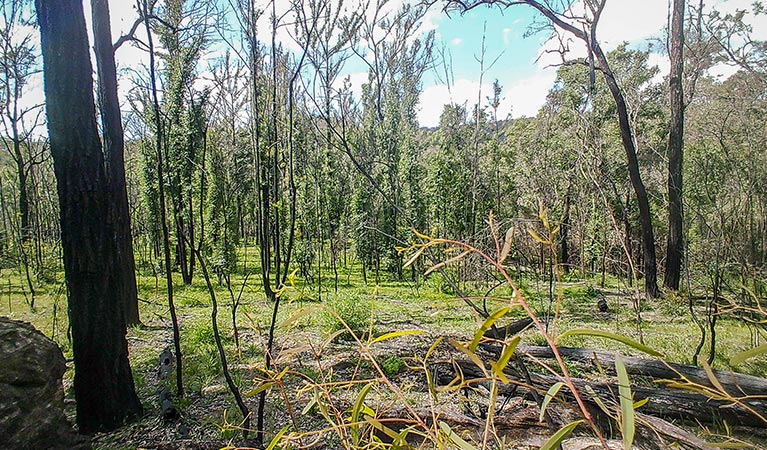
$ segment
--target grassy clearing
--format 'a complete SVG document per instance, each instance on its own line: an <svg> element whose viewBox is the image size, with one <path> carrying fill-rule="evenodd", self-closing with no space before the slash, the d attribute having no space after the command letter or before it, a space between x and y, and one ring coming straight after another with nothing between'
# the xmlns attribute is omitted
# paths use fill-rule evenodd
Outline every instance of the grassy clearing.
<svg viewBox="0 0 767 450"><path fill-rule="evenodd" d="M418 283L385 279L380 284L364 283L358 266L339 270L339 289L336 293L327 268L321 293L300 278L285 292L277 322L282 322L302 308L316 304L319 297L327 308L303 320L300 327L327 336L342 329L339 317L359 335L384 333L417 327L436 330L445 335L469 336L482 320L459 299L447 293L436 275ZM542 316L560 309L556 328L559 333L572 328L590 328L610 331L639 340L640 335L630 297L613 284L599 291L591 280L562 283L551 296L547 284L524 279L521 284L532 307ZM60 345L66 356L72 356L67 336L66 298L62 284L63 274L57 273L50 277L57 282L37 282L34 310L27 304L29 297L17 272L6 269L0 271L0 313L12 318L29 322ZM201 275L196 276L192 286L184 286L178 274L174 274L175 301L182 321L182 348L193 361L190 370L203 386L207 377L219 375L210 319L211 300ZM646 344L664 353L669 361L688 363L699 340L699 330L689 315L686 305L676 295L644 303L642 307L642 335ZM261 357L260 343L268 330L271 308L261 290L260 275L248 277L237 314L237 323L242 335L240 351L243 357ZM759 375L767 375L767 364L758 358L735 368L729 366L728 357L753 347L753 331L740 321L723 317L717 324L717 354L714 365L719 368L734 369ZM148 326L166 330L162 344L171 346L170 323L164 280L161 275L141 273L137 277L142 321ZM155 363L146 353L156 350L156 333L149 333L146 328L138 327L129 330L134 367ZM225 337L224 344L228 351L236 353L232 336L231 297L226 287L213 281L219 305L219 325ZM630 349L605 339L576 337L565 340L562 344L620 351L631 353ZM491 311L504 303L509 294L507 288L493 290L495 300L487 301L487 309ZM604 291L610 308L609 314L596 314L597 294ZM481 284L471 283L463 287L477 295L475 303L483 304L479 296L488 288ZM245 278L242 273L232 274L231 283L236 296ZM536 332L530 331L524 334L528 344L542 344ZM515 316L522 316L523 312L518 307Z"/></svg>
<svg viewBox="0 0 767 450"><path fill-rule="evenodd" d="M424 330L419 349L443 335L468 340L483 320L461 300L446 292L445 284L435 275L419 282L384 279L378 284L364 282L359 267L340 268L338 293L333 290L333 279L324 278L322 293L299 277L283 296L278 318L280 324L305 308L314 308L313 313L304 315L292 328L278 327L276 347L279 365L291 367L291 382L298 386L304 381L332 379L306 356L335 334L330 354L323 356L326 365L339 373L371 373L373 366L355 350L345 325L361 338L405 330ZM211 326L211 300L200 273L191 286L184 286L176 273L174 277L176 305L180 319L187 397L177 405L189 417L202 417L195 426L205 436L225 440L237 434L228 424L237 424L239 414L227 392ZM535 280L520 280L532 309L542 316L559 311L558 320L548 326L559 333L575 328L600 329L640 340L631 294L621 289L617 280L609 280L605 289L595 288L597 280L570 279L550 291L547 283ZM245 394L257 386L273 306L266 302L257 273L247 277L236 318L240 345L236 347L231 314L231 296L226 286L213 282L219 306L218 322L234 381ZM157 360L160 351L173 345L164 278L144 271L138 277L141 316L144 326L129 329L128 336L134 379L139 395L152 416L158 391ZM0 282L0 314L30 322L60 345L66 356L72 356L67 334L66 300L60 282L36 284L36 307L32 311L26 303L18 273L0 270L0 280L6 280L5 289ZM646 345L664 353L668 361L689 363L700 334L684 303L676 295L642 304L642 336ZM713 367L767 376L767 361L760 357L731 368L728 357L753 347L752 330L736 319L720 318L717 327L717 353ZM417 404L428 396L411 367L421 355L386 344L376 345L376 357L385 376L397 380L403 392ZM619 351L629 355L638 352L612 340L579 336L562 340L561 345ZM277 394L269 398L271 423L285 423L285 407ZM503 286L492 291L494 298L485 305L491 311L507 303L510 292ZM462 286L482 306L482 295L490 289L490 284L470 282ZM537 331L524 332L522 344L545 345ZM236 295L246 278L242 272L231 276L232 289ZM606 298L611 312L597 313L597 300L601 294ZM343 393L353 399L362 386L354 386ZM521 308L514 309L509 320L525 315ZM317 414L309 414L300 420L318 420ZM64 275L56 272L51 279L62 280ZM175 390L173 377L167 382L171 390ZM121 448L103 441L105 448Z"/></svg>

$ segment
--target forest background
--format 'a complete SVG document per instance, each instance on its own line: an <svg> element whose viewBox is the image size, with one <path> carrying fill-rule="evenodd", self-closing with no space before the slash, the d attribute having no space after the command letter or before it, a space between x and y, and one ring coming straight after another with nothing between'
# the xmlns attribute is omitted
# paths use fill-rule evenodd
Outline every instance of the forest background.
<svg viewBox="0 0 767 450"><path fill-rule="evenodd" d="M555 18L577 25L572 30L529 9L520 22L544 47L530 46L555 79L539 109L511 108L517 89L508 94L499 80L501 53L491 45L494 21L515 19L513 8L490 7L476 52L455 54L434 28L434 15L474 14L473 3L424 4L299 2L258 6L249 2L166 1L137 3L130 28L113 36L116 55L129 50L135 63L121 66L120 97L125 133L125 172L136 272L143 281L166 277L171 298L176 271L181 288L198 283L204 263L221 291L231 293L234 315L239 298L232 280L259 276L266 299L274 305L291 281L295 299L317 301L337 297L353 276L367 286L399 281L464 298L480 317L490 313L470 301L498 283L497 275L473 258L464 258L425 279L422 274L430 264L418 261L403 267L419 238L440 237L492 250L498 229L506 233L508 268L536 296L562 280L625 290L639 315L644 300L662 296L686 307L700 331L700 344L689 357L696 362L705 343L708 363L716 361L715 334L718 318L760 323L767 275L767 156L765 44L761 37L765 12L759 2L745 8L689 2L685 10L682 92L684 158L672 164L674 101L662 56L671 53L671 32L661 31L648 41L620 43L620 39L580 51L579 29L597 24L584 5L551 2ZM53 166L44 129L44 103L38 97L41 60L33 7L20 0L3 1L2 53L3 152L0 185L3 272L8 280L9 313L13 313L12 296L48 320L57 303L63 288L61 229ZM435 124L432 98L437 80L445 83L449 99ZM470 64L478 68L477 83L463 83L459 74ZM126 314L127 324L139 323L138 305ZM750 346L758 346L764 329L757 327ZM440 250L430 256L434 262L451 257ZM457 36L449 41L454 48L463 44ZM510 114L519 109L530 117Z"/></svg>

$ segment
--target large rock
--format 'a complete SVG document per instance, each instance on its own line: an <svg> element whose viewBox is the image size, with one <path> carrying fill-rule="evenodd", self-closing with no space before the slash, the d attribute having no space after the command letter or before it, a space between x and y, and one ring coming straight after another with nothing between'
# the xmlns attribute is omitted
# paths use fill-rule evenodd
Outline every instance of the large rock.
<svg viewBox="0 0 767 450"><path fill-rule="evenodd" d="M62 449L85 448L84 442L73 430L64 413L62 376L66 369L65 360L58 346L28 323L0 317L0 449Z"/></svg>

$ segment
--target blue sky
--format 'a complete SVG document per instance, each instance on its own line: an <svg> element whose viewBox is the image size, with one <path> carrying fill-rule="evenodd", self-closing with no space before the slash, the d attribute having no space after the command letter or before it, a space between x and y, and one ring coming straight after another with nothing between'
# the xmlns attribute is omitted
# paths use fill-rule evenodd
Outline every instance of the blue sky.
<svg viewBox="0 0 767 450"><path fill-rule="evenodd" d="M525 34L536 13L528 6L516 6L504 10L481 7L462 15L454 13L448 16L436 6L426 14L420 31L425 32L433 30L436 34L436 45L450 55L453 84L449 87L444 84L443 67L439 66L424 76L418 118L421 126L436 126L445 103L465 104L471 110L479 95L484 100L490 94L493 81L497 78L503 87L503 98L499 112L500 117L534 116L545 100L546 95L553 84L556 70L552 65L560 62L559 58L543 51L556 48L545 31L525 38ZM607 51L626 41L637 47L646 46L649 39L662 37L668 16L669 0L608 0L598 31L599 40ZM125 0L112 0L110 4L114 39L130 28L136 17L133 2ZM140 67L146 60L146 53L125 44L116 55L119 67ZM751 0L709 0L710 5L725 12L732 12L738 9L750 9ZM349 74L355 91L359 92L367 77L360 64L350 64ZM31 105L42 101L42 81L38 79L29 84L26 101ZM665 55L657 53L652 55L650 62L659 66L661 77L668 72L668 62ZM767 39L767 19L763 16L752 23L758 38ZM485 73L480 86L480 65L477 60L481 54L483 31L485 29ZM584 54L582 43L574 42L570 56L576 57ZM289 48L296 46L287 30L283 32L282 41ZM123 95L130 87L130 82L124 78L119 84ZM387 8L393 10L405 0L390 0ZM732 72L733 68L719 67L719 72L724 75ZM288 8L289 0L276 0L284 8ZM200 69L204 72L208 63L202 62ZM209 61L217 58L216 54L207 55ZM85 1L87 18L89 1ZM262 0L265 6L269 4L269 0Z"/></svg>
<svg viewBox="0 0 767 450"><path fill-rule="evenodd" d="M536 14L529 6L515 6L502 11L497 8L477 8L463 16L454 14L448 17L443 14L431 18L440 43L451 50L455 77L455 87L449 91L432 77L425 77L419 120L423 126L437 125L442 106L447 100L466 104L471 108L476 102L478 89L482 90L483 99L489 94L492 81L497 78L504 88L504 97L498 115L517 117L535 115L545 101L546 95L554 82L557 63L562 61L558 54L544 52L558 48L545 31L525 38L524 35ZM597 30L598 39L606 51L612 50L625 41L634 48L645 48L653 41L656 49L660 49L670 8L670 0L608 0ZM739 9L751 10L752 0L710 0L705 4L724 13L731 13ZM482 29L486 26L486 63L500 56L494 67L486 72L481 87L479 83L479 63L475 60L482 52ZM767 39L767 19L764 15L757 18L750 17L746 20L753 26L756 39ZM660 73L656 81L660 81L668 73L669 63L666 55L657 52L650 55L650 63L659 67ZM569 57L585 56L585 50L581 42L572 42ZM736 70L732 67L721 65L712 70L714 75L727 76Z"/></svg>

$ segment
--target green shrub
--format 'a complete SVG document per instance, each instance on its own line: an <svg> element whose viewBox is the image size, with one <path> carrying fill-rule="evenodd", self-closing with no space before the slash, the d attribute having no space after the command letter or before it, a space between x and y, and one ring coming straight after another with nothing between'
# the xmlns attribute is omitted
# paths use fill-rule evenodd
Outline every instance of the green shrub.
<svg viewBox="0 0 767 450"><path fill-rule="evenodd" d="M328 309L321 314L321 324L325 331L331 334L348 329L359 338L366 336L371 332L372 316L372 300L354 294L343 296L332 296L326 303ZM353 339L348 330L339 335L337 339L346 340Z"/></svg>
<svg viewBox="0 0 767 450"><path fill-rule="evenodd" d="M393 355L385 359L381 364L381 368L387 377L391 378L402 372L406 367L405 361L401 358L395 355Z"/></svg>

